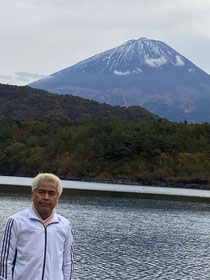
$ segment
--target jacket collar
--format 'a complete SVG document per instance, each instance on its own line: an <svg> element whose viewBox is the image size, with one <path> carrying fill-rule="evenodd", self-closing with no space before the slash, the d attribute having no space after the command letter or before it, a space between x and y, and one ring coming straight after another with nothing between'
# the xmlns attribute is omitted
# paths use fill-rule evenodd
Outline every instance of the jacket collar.
<svg viewBox="0 0 210 280"><path fill-rule="evenodd" d="M35 220L40 220L38 221L42 222L44 221L40 219L36 214L32 208L31 206L29 209L29 218ZM60 221L58 216L55 212L54 215L50 222L50 224L53 223L59 223L59 221Z"/></svg>

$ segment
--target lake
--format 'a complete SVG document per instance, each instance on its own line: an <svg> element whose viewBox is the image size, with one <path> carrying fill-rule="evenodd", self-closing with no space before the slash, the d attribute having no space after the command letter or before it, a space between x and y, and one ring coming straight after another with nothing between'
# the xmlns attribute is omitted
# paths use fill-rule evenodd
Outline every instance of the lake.
<svg viewBox="0 0 210 280"><path fill-rule="evenodd" d="M134 198L99 196L90 195L86 196L77 195L69 196L66 195L61 198L56 211L60 214L71 220L74 229L75 249L75 280L101 279L114 280L142 279L149 280L159 279L164 280L181 280L210 279L210 204L204 203L181 202ZM3 226L8 216L14 213L30 206L30 195L26 195L11 193L0 193L0 232L2 232Z"/></svg>

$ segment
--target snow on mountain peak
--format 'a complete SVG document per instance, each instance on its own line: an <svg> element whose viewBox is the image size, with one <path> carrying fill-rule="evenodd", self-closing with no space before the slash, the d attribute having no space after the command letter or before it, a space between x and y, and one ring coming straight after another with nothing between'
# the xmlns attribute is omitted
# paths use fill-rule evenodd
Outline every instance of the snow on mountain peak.
<svg viewBox="0 0 210 280"><path fill-rule="evenodd" d="M184 66L185 64L185 63L181 57L177 55L176 56L176 60L177 58L176 65L177 66Z"/></svg>
<svg viewBox="0 0 210 280"><path fill-rule="evenodd" d="M158 67L166 63L167 63L168 60L167 60L165 56L159 57L161 58L152 58L145 56L145 62L148 66L153 67Z"/></svg>
<svg viewBox="0 0 210 280"><path fill-rule="evenodd" d="M186 68L186 72L192 72L198 68L194 65L184 57L162 41L148 39L144 37L139 38L135 40L135 39L130 40L121 45L101 53L95 55L74 65L55 73L47 77L60 79L64 72L67 77L74 73L75 75L81 71L83 73L98 73L111 74L119 76L140 75L144 72L148 70L148 68L159 69L172 65L172 66L179 67L187 66Z"/></svg>
<svg viewBox="0 0 210 280"><path fill-rule="evenodd" d="M136 68L141 68L142 65L152 67L160 67L168 63L172 64L180 67L185 65L185 58L175 51L162 41L152 40L148 39L144 37L142 37L136 40L130 40L120 46L107 51L99 55L99 57L104 55L108 55L109 59L107 59L107 68L110 68L111 72L117 73L118 72L126 73L129 71L136 74Z"/></svg>

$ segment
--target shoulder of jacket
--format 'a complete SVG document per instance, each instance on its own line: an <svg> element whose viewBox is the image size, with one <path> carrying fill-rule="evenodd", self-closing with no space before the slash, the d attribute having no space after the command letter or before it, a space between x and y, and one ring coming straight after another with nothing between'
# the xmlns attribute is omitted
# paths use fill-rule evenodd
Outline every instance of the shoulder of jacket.
<svg viewBox="0 0 210 280"><path fill-rule="evenodd" d="M72 227L71 222L69 220L62 216L58 214L56 214L58 218L59 222L61 222L64 226L69 227L69 226Z"/></svg>
<svg viewBox="0 0 210 280"><path fill-rule="evenodd" d="M29 216L29 209L25 209L25 210L20 211L16 213L9 217L9 218L14 220L17 221L25 218Z"/></svg>

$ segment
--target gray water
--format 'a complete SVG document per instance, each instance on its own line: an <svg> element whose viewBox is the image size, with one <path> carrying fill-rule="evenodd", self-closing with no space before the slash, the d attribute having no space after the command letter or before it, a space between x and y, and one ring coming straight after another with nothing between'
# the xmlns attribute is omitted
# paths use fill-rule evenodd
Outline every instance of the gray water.
<svg viewBox="0 0 210 280"><path fill-rule="evenodd" d="M140 279L151 280L158 279L165 280L195 280L210 279L210 205L203 203L196 203L152 200L137 199L133 198L85 196L76 196L72 197L64 196L60 201L56 211L60 214L71 220L74 229L75 267L75 280L113 279L116 280ZM2 232L4 224L8 216L18 211L30 206L30 196L0 193L0 232Z"/></svg>

